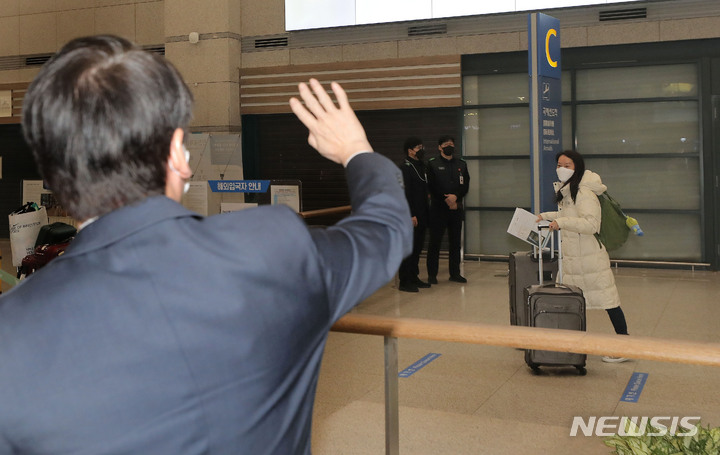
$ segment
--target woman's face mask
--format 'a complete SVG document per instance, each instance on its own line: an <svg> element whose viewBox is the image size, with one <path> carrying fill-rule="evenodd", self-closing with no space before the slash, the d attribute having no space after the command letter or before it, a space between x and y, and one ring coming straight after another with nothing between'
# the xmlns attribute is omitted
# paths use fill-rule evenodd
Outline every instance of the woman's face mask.
<svg viewBox="0 0 720 455"><path fill-rule="evenodd" d="M572 177L574 173L574 169L564 168L566 167L557 167L556 170L557 175L560 181L564 183Z"/></svg>
<svg viewBox="0 0 720 455"><path fill-rule="evenodd" d="M570 158L565 155L560 155L558 159L557 164L556 172L559 179L563 183L567 182L573 175L575 167L574 162Z"/></svg>

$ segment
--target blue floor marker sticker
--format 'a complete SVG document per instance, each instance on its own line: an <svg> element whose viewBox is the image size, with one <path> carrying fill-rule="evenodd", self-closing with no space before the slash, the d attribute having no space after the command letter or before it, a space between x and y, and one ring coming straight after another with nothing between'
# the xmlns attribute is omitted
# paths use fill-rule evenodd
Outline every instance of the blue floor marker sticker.
<svg viewBox="0 0 720 455"><path fill-rule="evenodd" d="M624 392L620 401L627 402L638 402L639 398L644 386L647 379L648 375L647 373L637 373L637 372L632 375Z"/></svg>
<svg viewBox="0 0 720 455"><path fill-rule="evenodd" d="M399 373L398 376L402 378L406 378L410 376L440 356L442 354L436 353L430 353L425 356L416 362Z"/></svg>

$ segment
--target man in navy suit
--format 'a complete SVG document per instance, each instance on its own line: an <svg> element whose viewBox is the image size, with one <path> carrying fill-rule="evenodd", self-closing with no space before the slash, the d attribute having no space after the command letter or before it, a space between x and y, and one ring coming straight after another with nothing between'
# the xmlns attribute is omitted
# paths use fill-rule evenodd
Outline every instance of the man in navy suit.
<svg viewBox="0 0 720 455"><path fill-rule="evenodd" d="M233 454L310 454L311 416L320 363L329 328L338 318L391 279L411 247L412 228L397 166L372 150L341 86L332 84L337 106L316 79L299 87L302 100L290 99L291 108L309 130L309 143L323 156L345 166L353 213L332 228L311 230L287 207L273 206L201 218L179 204L186 181L191 175L182 143L191 116L192 96L175 68L163 58L146 52L119 37L101 36L73 40L51 59L30 86L23 105L23 129L43 178L69 212L83 224L66 252L0 298L0 454Z"/></svg>

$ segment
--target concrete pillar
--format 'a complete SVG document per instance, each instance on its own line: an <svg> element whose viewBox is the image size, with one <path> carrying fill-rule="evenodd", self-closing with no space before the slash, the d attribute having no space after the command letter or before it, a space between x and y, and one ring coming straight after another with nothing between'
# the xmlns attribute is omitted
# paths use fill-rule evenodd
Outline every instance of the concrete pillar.
<svg viewBox="0 0 720 455"><path fill-rule="evenodd" d="M241 58L241 0L165 0L164 20L165 24L165 48L166 56L180 71L193 92L195 99L194 119L191 125L192 131L231 133L238 133L241 129L239 102L239 70ZM198 42L192 43L189 37L193 32L198 34Z"/></svg>

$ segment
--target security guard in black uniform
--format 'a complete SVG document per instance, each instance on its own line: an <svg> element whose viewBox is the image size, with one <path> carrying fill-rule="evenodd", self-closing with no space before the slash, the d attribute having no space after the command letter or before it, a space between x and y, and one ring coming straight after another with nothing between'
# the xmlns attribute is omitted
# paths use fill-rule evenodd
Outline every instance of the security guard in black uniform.
<svg viewBox="0 0 720 455"><path fill-rule="evenodd" d="M411 213L414 229L412 253L401 263L399 270L399 290L407 292L418 292L419 288L427 288L431 285L419 279L419 257L422 251L429 214L427 177L425 165L422 160L424 153L421 139L412 136L405 141L404 146L406 157L399 166L402 172L405 186L405 193Z"/></svg>
<svg viewBox="0 0 720 455"><path fill-rule="evenodd" d="M464 283L468 282L460 273L460 257L462 225L464 218L464 209L462 200L469 190L469 176L466 162L455 156L454 138L450 136L441 136L438 141L439 156L430 159L427 166L428 180L428 186L431 198L429 228L430 226L430 240L427 257L428 282L436 285L437 279L440 245L446 228L448 232L449 252L449 265L450 281Z"/></svg>

